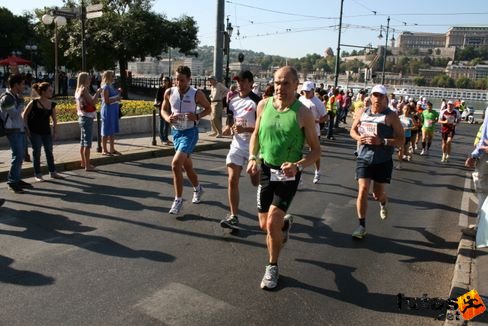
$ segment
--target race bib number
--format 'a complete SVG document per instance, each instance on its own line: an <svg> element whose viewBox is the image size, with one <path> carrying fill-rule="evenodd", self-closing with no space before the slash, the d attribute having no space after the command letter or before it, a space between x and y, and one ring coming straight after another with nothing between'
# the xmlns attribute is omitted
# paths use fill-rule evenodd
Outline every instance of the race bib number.
<svg viewBox="0 0 488 326"><path fill-rule="evenodd" d="M270 181L275 182L281 181L279 182L288 181L294 181L295 179L295 177L288 177L284 174L282 170L274 169L270 169L271 174L270 179Z"/></svg>
<svg viewBox="0 0 488 326"><path fill-rule="evenodd" d="M447 123L450 124L454 124L455 122L455 117L453 116L449 116L447 119Z"/></svg>
<svg viewBox="0 0 488 326"><path fill-rule="evenodd" d="M246 118L238 117L236 118L235 119L235 124L243 127L244 128L248 127L247 126L247 120Z"/></svg>
<svg viewBox="0 0 488 326"><path fill-rule="evenodd" d="M360 127L359 125L358 130L361 136L376 136L377 134L377 123L371 122L361 122Z"/></svg>
<svg viewBox="0 0 488 326"><path fill-rule="evenodd" d="M425 121L425 127L432 127L433 125L433 120L428 119L426 120Z"/></svg>

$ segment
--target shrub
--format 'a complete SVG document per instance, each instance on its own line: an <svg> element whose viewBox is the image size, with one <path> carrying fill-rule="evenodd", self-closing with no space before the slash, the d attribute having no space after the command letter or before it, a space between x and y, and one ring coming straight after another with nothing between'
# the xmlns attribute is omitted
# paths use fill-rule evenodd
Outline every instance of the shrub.
<svg viewBox="0 0 488 326"><path fill-rule="evenodd" d="M74 121L78 120L75 102L73 97L58 97L54 100L57 104L56 108L57 114L57 118L58 122L63 122ZM154 107L152 101L136 100L122 100L122 111L124 116L131 116L152 114ZM97 105L97 111L100 111L101 107L100 101Z"/></svg>

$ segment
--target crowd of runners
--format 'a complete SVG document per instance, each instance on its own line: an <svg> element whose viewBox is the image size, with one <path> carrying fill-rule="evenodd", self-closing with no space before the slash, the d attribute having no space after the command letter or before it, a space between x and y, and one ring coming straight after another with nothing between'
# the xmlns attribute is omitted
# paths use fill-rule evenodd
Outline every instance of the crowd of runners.
<svg viewBox="0 0 488 326"><path fill-rule="evenodd" d="M162 123L171 127L172 143L168 140L165 127L164 143L174 145L175 153L171 165L175 198L168 213L179 214L183 208L183 173L185 173L193 186L192 204L200 204L204 190L193 167L191 156L198 141L198 122L204 115L221 116L214 111L221 110L225 101L226 124L223 128L217 123L212 124L215 136L232 136L232 142L226 160L228 176L228 188L227 193L229 212L220 222L222 228L239 229L239 182L242 171L249 173L252 185L257 186L257 208L260 228L265 232L268 252L268 262L261 283L262 289L272 289L277 286L279 277L278 260L281 249L287 241L293 218L287 211L290 206L300 184L303 168L314 165L313 184L320 183L320 139L323 133L329 141L334 141L334 129L347 122L348 116L353 118L350 135L357 142L356 159L356 178L358 182L357 215L359 224L352 234L354 238L361 239L366 236L366 216L369 191L371 184L373 198L379 202L381 219L388 218L388 200L384 185L390 183L394 165L393 154L398 151L398 161L395 168L401 170L403 162L411 161L416 153L429 156L437 124L441 124L442 152L441 162L445 163L449 161L456 125L460 119L460 114L452 101L444 101L438 112L426 98L417 99L389 96L383 84L374 86L369 95L364 89L355 94L348 90L335 89L307 81L300 85L297 71L293 67L285 66L276 71L273 82L261 96L254 86L253 74L249 71L241 71L234 79L238 84L227 92L213 92L210 102L202 91L190 86L191 72L189 67L179 66L176 71L175 87L166 81L165 88L158 95L155 103L160 109ZM21 116L23 102L17 99L16 90L21 91L21 81L14 80L9 91L13 95L0 101L2 112L12 119L13 113L18 112L18 129L8 135L14 158L18 159L24 147L18 140L24 137ZM90 137L87 133L86 120L93 119L93 114L85 105L77 104L81 130L81 165L90 171L89 158L82 150L91 146ZM14 168L9 175L9 185L19 185L20 169L13 164ZM218 84L213 76L213 87ZM114 97L113 102L117 102L119 98ZM50 174L57 176L54 170Z"/></svg>

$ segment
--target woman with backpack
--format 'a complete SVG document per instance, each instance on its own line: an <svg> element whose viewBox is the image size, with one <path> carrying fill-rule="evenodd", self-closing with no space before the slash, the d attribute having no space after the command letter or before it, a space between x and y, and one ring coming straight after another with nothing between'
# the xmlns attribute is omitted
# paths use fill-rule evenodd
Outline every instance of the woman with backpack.
<svg viewBox="0 0 488 326"><path fill-rule="evenodd" d="M29 135L33 150L33 164L35 176L35 180L39 182L44 181L41 171L40 163L41 149L43 146L51 178L58 179L65 179L56 172L53 154L53 141L56 137L57 122L56 115L56 103L51 101L53 90L49 83L44 82L33 84L32 89L37 97L32 100L27 106L23 114L23 117L26 128L26 133ZM50 123L52 120L52 133Z"/></svg>

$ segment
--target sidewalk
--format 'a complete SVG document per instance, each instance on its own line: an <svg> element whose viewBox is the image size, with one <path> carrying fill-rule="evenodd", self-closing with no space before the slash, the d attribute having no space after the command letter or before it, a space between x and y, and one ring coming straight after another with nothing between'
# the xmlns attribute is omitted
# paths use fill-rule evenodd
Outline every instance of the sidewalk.
<svg viewBox="0 0 488 326"><path fill-rule="evenodd" d="M140 134L131 136L115 138L115 148L123 155L111 156L102 156L101 152L97 152L97 140L93 141L91 153L91 163L97 166L105 164L143 159L147 158L174 155L174 151L173 146L162 145L158 137L156 137L156 145L152 145L153 140L151 136L147 134ZM56 167L58 172L80 169L80 147L79 140L55 142L53 148ZM199 135L199 141L195 151L201 151L213 149L226 148L230 147L231 137L218 138L207 136L207 129L201 128ZM11 151L7 148L0 148L0 182L6 182L10 165ZM22 169L22 178L34 177L33 167L31 162L24 162ZM44 175L48 173L43 151L41 157L41 167ZM32 157L32 151L29 147L29 153Z"/></svg>

